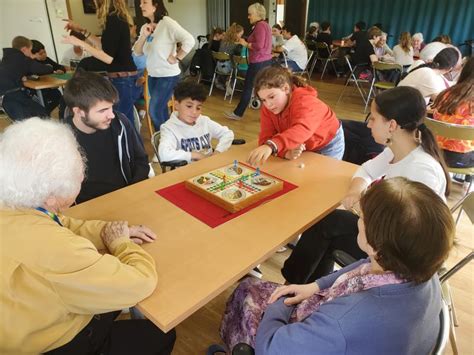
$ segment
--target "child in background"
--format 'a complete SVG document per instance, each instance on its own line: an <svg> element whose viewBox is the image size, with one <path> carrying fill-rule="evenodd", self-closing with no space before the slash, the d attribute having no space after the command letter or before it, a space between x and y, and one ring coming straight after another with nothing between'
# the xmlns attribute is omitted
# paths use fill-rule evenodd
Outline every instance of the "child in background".
<svg viewBox="0 0 474 355"><path fill-rule="evenodd" d="M231 145L234 138L233 132L227 127L212 121L209 117L201 115L202 104L206 101L207 94L203 86L192 82L183 82L178 84L174 92L175 102L175 110L171 115L168 121L161 125L161 135L159 147L159 157L161 161L186 160L188 163L192 161L200 160L214 154L226 151ZM212 149L211 142L214 138L219 140L215 150Z"/></svg>
<svg viewBox="0 0 474 355"><path fill-rule="evenodd" d="M261 110L261 127L259 137L259 146L250 153L248 160L251 165L262 165L271 154L288 159L296 159L306 150L341 159L344 152L344 136L342 127L335 114L328 105L318 99L316 90L312 87L307 85L298 77L293 75L285 68L273 66L264 69L258 74L255 83L255 91L264 105Z"/></svg>
<svg viewBox="0 0 474 355"><path fill-rule="evenodd" d="M57 63L50 58L48 57L47 53L43 44L37 40L32 39L32 49L31 51L35 60L43 64L52 66L53 68L53 72L56 74L62 74L66 72L66 68L63 66Z"/></svg>

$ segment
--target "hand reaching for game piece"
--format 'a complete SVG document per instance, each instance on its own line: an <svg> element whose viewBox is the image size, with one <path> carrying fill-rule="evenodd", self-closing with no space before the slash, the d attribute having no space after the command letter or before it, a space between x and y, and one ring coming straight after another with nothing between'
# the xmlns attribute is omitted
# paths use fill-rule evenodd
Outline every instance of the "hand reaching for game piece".
<svg viewBox="0 0 474 355"><path fill-rule="evenodd" d="M300 144L297 148L290 150L288 150L285 154L285 158L289 160L293 160L299 158L305 149L306 149L305 144Z"/></svg>
<svg viewBox="0 0 474 355"><path fill-rule="evenodd" d="M292 305L297 304L307 299L319 291L319 287L316 281L308 284L302 285L296 285L296 284L285 286L280 287L275 290L269 299L269 303L272 303L278 300L280 297L288 295L294 295L285 299L284 302L287 305Z"/></svg>
<svg viewBox="0 0 474 355"><path fill-rule="evenodd" d="M204 154L196 151L192 151L194 152L191 152L191 159L195 161L197 161L203 159L207 157L208 156Z"/></svg>
<svg viewBox="0 0 474 355"><path fill-rule="evenodd" d="M248 163L253 166L262 165L269 158L272 153L272 149L267 145L262 145L251 151L247 160Z"/></svg>

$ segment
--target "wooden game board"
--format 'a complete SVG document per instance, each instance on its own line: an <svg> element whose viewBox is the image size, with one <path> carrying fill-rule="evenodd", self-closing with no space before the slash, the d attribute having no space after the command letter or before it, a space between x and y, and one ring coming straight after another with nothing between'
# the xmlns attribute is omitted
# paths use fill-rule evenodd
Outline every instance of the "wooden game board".
<svg viewBox="0 0 474 355"><path fill-rule="evenodd" d="M206 173L201 174L185 181L186 188L201 196L211 202L233 213L238 211L274 193L283 189L283 181L260 172L260 171L242 164L235 162L235 163L224 166Z"/></svg>

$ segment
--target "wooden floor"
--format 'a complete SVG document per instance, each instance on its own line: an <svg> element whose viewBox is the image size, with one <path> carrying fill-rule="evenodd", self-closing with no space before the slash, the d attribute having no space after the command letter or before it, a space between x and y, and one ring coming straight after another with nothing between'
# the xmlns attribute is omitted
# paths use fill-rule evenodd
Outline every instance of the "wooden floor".
<svg viewBox="0 0 474 355"><path fill-rule="evenodd" d="M224 292L177 327L178 338L173 353L177 355L205 354L208 345L221 342L218 331L220 322L225 306L226 301L235 286ZM452 278L451 283L459 324L457 331L459 354L474 354L474 341L472 335L474 331L474 276L472 263ZM224 94L221 90L214 90L213 94L206 102L204 106L204 113L216 121L226 125L234 131L235 137L250 140L256 139L259 131L259 111L248 109L245 114L243 120L236 122L225 119L223 112L235 108L238 102L238 95L231 104L223 100ZM329 74L323 83L314 74L312 83L318 90L320 98L331 106L339 118L361 120L365 118L364 109L361 98L355 90L349 88L341 101L337 104L338 97L342 87L342 79L334 79ZM473 228L466 216L463 216L458 226L458 244L453 250L448 261L448 266L452 265L473 249ZM280 254L276 254L261 266L265 279L277 282L284 282L279 270L284 261L289 255L289 251ZM151 160L153 153L146 125L141 129L147 151ZM461 195L464 188L460 185L455 185L448 202L451 206ZM4 116L0 121L0 131L9 123ZM449 343L445 354L452 354ZM158 167L154 166L156 172L160 173ZM189 289L192 293L192 284Z"/></svg>

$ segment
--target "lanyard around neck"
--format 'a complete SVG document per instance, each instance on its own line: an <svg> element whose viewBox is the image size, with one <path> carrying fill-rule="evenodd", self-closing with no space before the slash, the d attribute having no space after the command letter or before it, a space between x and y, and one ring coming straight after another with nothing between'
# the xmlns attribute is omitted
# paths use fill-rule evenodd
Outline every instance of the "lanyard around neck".
<svg viewBox="0 0 474 355"><path fill-rule="evenodd" d="M55 213L49 211L41 207L38 207L35 209L46 214L47 215L58 224L58 225L63 226L58 217Z"/></svg>

